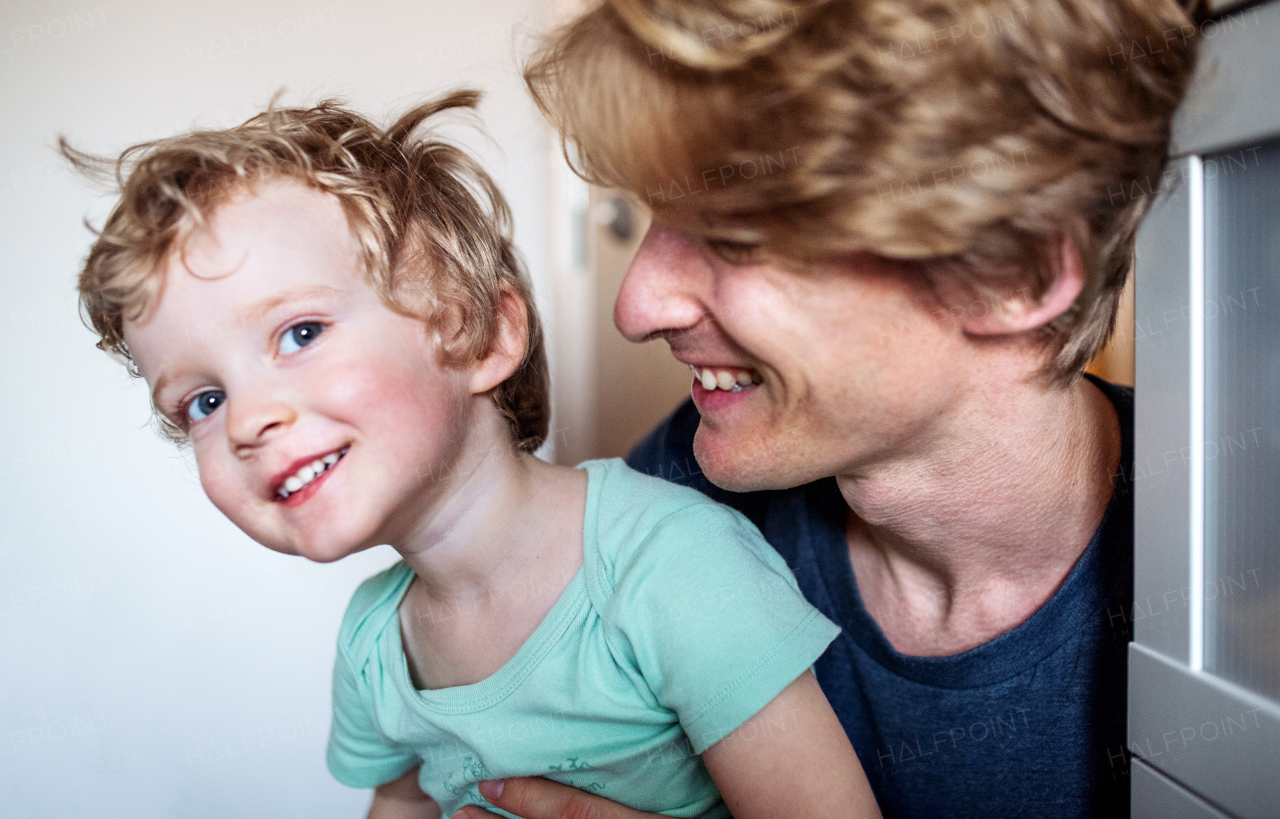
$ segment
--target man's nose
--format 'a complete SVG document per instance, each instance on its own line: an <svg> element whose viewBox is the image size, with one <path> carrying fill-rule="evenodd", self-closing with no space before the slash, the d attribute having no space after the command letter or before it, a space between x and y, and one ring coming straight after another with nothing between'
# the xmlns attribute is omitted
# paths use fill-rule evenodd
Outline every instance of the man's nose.
<svg viewBox="0 0 1280 819"><path fill-rule="evenodd" d="M246 457L259 447L269 442L290 427L297 417L296 411L292 405L276 396L256 396L243 390L236 394L231 394L226 404L226 425L230 447L237 456Z"/></svg>
<svg viewBox="0 0 1280 819"><path fill-rule="evenodd" d="M659 334L682 331L694 326L708 313L701 294L708 281L710 270L696 238L655 220L649 228L625 276L615 303L614 322L621 333L631 342L640 342Z"/></svg>

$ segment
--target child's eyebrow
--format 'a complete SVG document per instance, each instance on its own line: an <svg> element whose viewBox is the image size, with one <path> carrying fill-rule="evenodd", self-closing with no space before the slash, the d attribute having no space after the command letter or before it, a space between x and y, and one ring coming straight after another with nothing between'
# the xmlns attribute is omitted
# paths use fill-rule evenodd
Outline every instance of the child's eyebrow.
<svg viewBox="0 0 1280 819"><path fill-rule="evenodd" d="M168 373L161 373L157 378L151 392L151 399L152 405L163 413L159 400L162 393L168 386L170 379Z"/></svg>
<svg viewBox="0 0 1280 819"><path fill-rule="evenodd" d="M282 304L294 301L301 301L325 298L337 298L343 295L345 291L326 285L312 285L301 287L271 296L261 301L245 311L245 318L250 321L261 319Z"/></svg>

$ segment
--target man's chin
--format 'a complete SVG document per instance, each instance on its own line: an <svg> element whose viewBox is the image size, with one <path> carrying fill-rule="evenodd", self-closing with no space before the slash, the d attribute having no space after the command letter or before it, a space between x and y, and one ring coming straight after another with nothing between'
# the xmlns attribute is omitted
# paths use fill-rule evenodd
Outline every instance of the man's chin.
<svg viewBox="0 0 1280 819"><path fill-rule="evenodd" d="M725 441L715 434L707 431L701 424L694 437L693 452L702 473L710 482L721 489L741 493L756 491L789 488L799 483L789 483L775 468L775 459L772 452L759 442L742 444Z"/></svg>

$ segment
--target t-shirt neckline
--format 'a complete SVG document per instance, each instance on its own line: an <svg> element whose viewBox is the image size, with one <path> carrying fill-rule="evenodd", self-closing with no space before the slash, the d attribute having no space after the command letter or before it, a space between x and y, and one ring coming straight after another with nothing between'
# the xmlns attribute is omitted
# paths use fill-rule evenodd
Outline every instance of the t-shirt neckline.
<svg viewBox="0 0 1280 819"><path fill-rule="evenodd" d="M845 519L848 509L833 477L810 486L817 496L811 500L821 512L821 521L817 520L814 547L823 585L842 616L838 620L858 646L887 671L917 683L945 689L969 689L997 684L1030 670L1070 639L1091 616L1102 616L1102 608L1113 583L1098 583L1097 578L1122 544L1114 543L1108 525L1122 517L1119 507L1129 501L1128 492L1118 483L1092 539L1057 590L1026 621L982 644L955 655L921 656L898 653L863 605L845 542ZM1090 378L1111 400L1119 418L1122 434L1121 466L1132 462L1132 412L1112 385Z"/></svg>

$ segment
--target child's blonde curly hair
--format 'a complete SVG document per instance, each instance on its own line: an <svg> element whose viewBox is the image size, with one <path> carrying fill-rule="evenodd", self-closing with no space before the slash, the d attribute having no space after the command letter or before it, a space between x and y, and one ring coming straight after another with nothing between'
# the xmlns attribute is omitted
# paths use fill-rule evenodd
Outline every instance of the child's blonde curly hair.
<svg viewBox="0 0 1280 819"><path fill-rule="evenodd" d="M359 247L370 285L393 311L423 319L439 339L444 361L457 364L483 359L494 344L504 293L514 294L524 303L528 329L524 361L491 395L521 450L534 451L546 438L549 421L548 371L543 337L528 278L513 248L509 207L489 175L465 151L420 128L425 121L449 109L474 108L481 95L464 89L412 108L385 130L332 100L310 108L271 108L236 127L195 132L134 145L113 161L90 156L61 143L63 155L88 175L113 174L120 197L94 243L79 278L80 300L87 324L101 336L97 346L122 360L137 375L123 335L123 322L140 318L161 293L166 258L230 196L278 178L293 179L337 198ZM164 432L180 442L186 434L156 413Z"/></svg>

